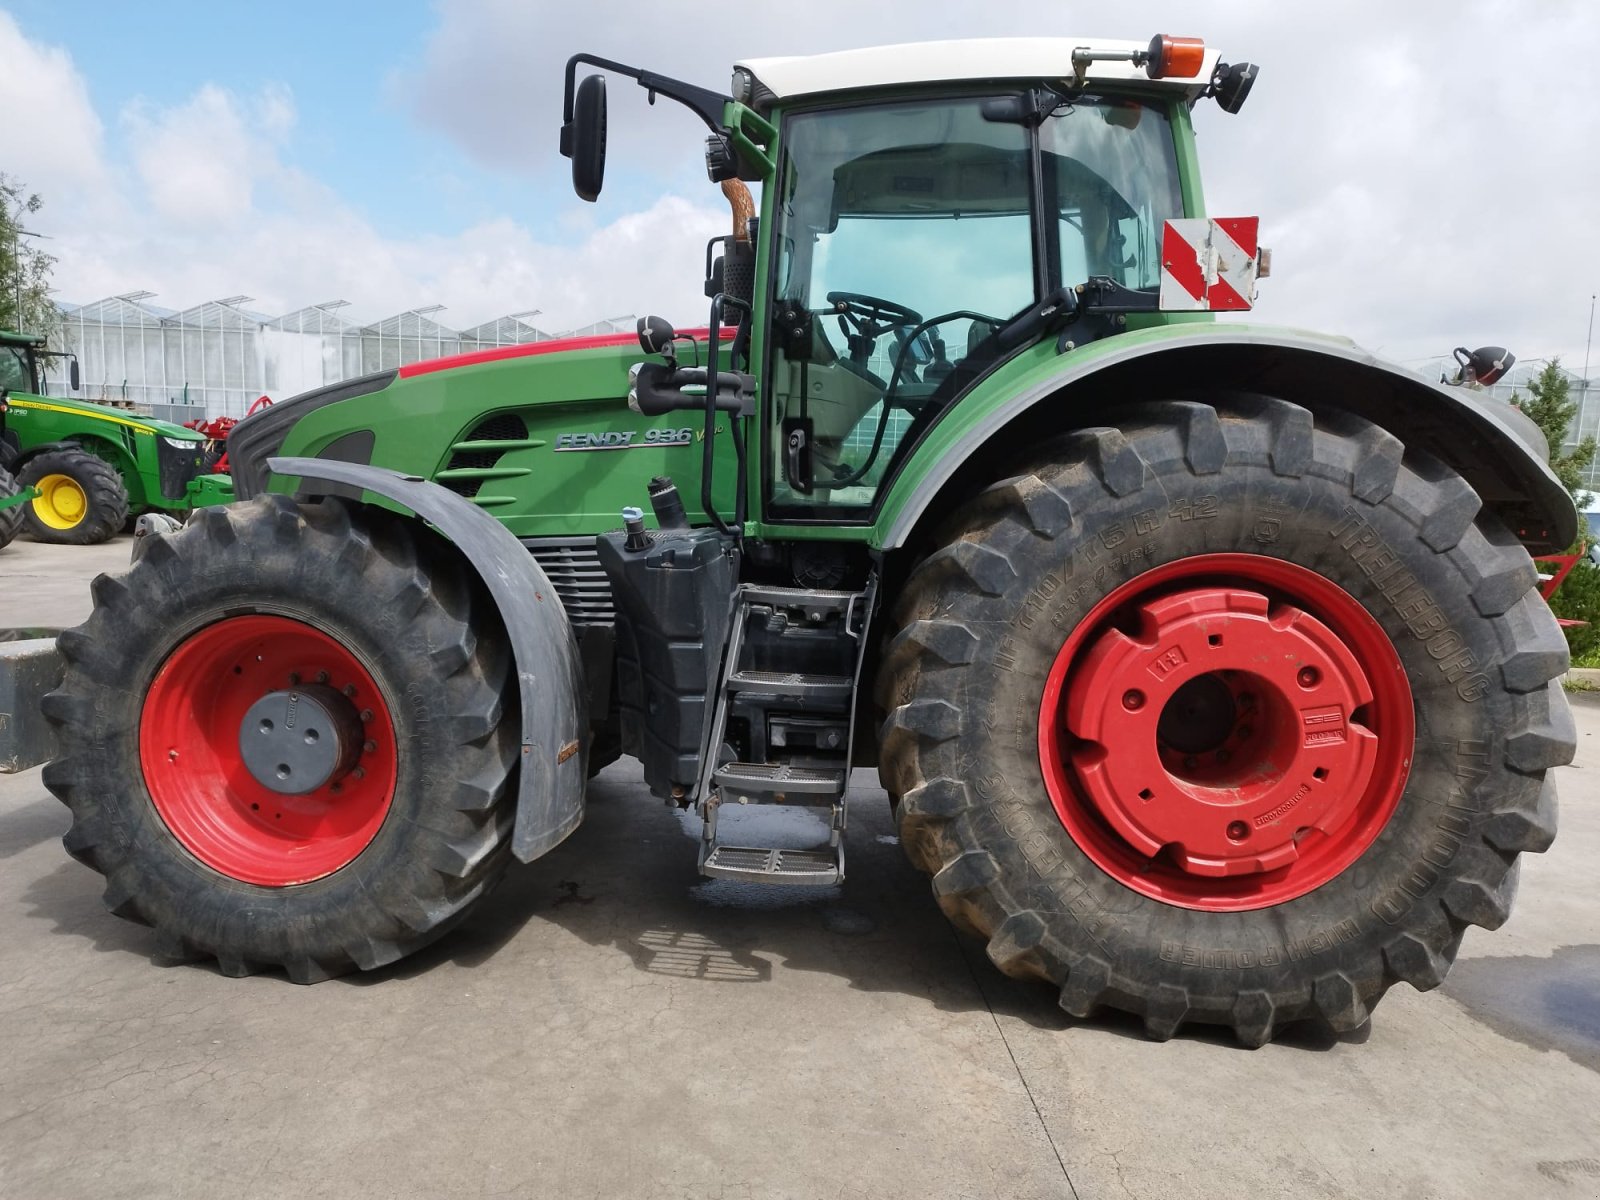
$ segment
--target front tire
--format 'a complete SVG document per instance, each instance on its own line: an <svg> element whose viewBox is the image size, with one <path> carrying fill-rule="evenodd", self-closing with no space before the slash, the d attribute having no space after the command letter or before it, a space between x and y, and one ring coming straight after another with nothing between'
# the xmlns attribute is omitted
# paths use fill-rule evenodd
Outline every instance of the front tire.
<svg viewBox="0 0 1600 1200"><path fill-rule="evenodd" d="M1186 1021L1228 1025L1246 1045L1262 1045L1287 1023L1312 1018L1339 1032L1358 1028L1395 981L1427 990L1442 981L1468 924L1494 929L1508 917L1520 852L1546 850L1556 830L1552 767L1570 761L1576 736L1559 680L1567 665L1565 641L1538 593L1532 561L1462 479L1366 422L1270 400L1238 398L1230 410L1186 402L1146 406L1120 426L1075 434L1048 460L989 489L959 515L907 582L880 678L882 778L897 804L903 844L955 922L982 935L1002 971L1057 984L1063 1009L1082 1018L1103 1005L1140 1015L1150 1036L1168 1038Z"/></svg>
<svg viewBox="0 0 1600 1200"><path fill-rule="evenodd" d="M114 914L155 927L159 959L214 958L228 976L279 966L301 984L393 962L443 934L489 891L506 867L515 812L517 705L510 655L497 617L450 554L402 520L330 500L310 506L272 495L245 505L206 509L178 533L153 536L127 575L94 580L95 613L58 639L67 673L44 707L60 738L60 756L45 769L44 782L73 812L65 848L106 878L105 903Z"/></svg>
<svg viewBox="0 0 1600 1200"><path fill-rule="evenodd" d="M115 468L92 453L81 449L65 449L46 452L29 460L20 471L21 484L38 488L40 494L25 507L24 526L36 541L55 544L92 545L106 541L121 531L128 518L129 500L125 484Z"/></svg>

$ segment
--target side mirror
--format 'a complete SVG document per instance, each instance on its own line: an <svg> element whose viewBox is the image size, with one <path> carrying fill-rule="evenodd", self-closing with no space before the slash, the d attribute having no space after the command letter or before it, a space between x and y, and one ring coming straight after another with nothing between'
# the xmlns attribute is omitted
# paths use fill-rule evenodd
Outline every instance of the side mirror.
<svg viewBox="0 0 1600 1200"><path fill-rule="evenodd" d="M674 342L677 336L674 327L664 319L653 315L638 318L637 331L640 347L647 354L665 356L670 359L675 358Z"/></svg>
<svg viewBox="0 0 1600 1200"><path fill-rule="evenodd" d="M585 201L594 202L602 190L606 155L607 118L605 78L597 74L588 76L579 83L575 93L571 125L564 132L563 149L571 151L573 187L577 195Z"/></svg>
<svg viewBox="0 0 1600 1200"><path fill-rule="evenodd" d="M1486 386L1496 383L1514 366L1516 360L1514 355L1503 347L1495 346L1486 346L1470 352L1464 347L1457 347L1453 353L1461 368L1460 376L1463 381L1473 381Z"/></svg>
<svg viewBox="0 0 1600 1200"><path fill-rule="evenodd" d="M68 370L70 389L75 392L81 390L81 374L79 362L74 355L69 361L69 368Z"/></svg>

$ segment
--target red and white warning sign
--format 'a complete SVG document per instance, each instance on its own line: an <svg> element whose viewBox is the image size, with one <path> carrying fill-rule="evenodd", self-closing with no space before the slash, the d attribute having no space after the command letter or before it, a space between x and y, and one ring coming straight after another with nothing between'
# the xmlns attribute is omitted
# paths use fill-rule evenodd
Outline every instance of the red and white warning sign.
<svg viewBox="0 0 1600 1200"><path fill-rule="evenodd" d="M1162 266L1159 306L1162 311L1227 311L1251 309L1255 297L1258 266L1258 217L1177 219L1165 222L1162 244Z"/></svg>

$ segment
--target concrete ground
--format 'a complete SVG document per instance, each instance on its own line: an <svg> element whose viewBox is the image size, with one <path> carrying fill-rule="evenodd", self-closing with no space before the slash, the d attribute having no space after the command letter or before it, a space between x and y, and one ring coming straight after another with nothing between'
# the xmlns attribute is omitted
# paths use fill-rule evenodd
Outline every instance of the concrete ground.
<svg viewBox="0 0 1600 1200"><path fill-rule="evenodd" d="M450 1196L585 1197L1157 1197L1600 1197L1600 705L1578 707L1579 760L1562 774L1563 831L1551 853L1527 859L1516 914L1496 935L1473 929L1444 988L1427 996L1397 987L1367 1030L1341 1041L1300 1034L1253 1053L1204 1032L1153 1045L1126 1019L1069 1020L1046 988L1009 982L948 927L897 845L873 773L857 773L849 838L850 879L818 895L700 880L694 871L695 824L650 798L632 767L617 765L596 781L587 824L547 859L521 870L455 935L394 969L303 989L271 976L232 981L205 967L156 968L146 958L150 934L103 911L98 877L62 852L67 815L33 773L0 778L0 1197ZM126 541L85 551L17 543L0 553L0 589L10 624L71 623L87 613L86 579L126 563Z"/></svg>

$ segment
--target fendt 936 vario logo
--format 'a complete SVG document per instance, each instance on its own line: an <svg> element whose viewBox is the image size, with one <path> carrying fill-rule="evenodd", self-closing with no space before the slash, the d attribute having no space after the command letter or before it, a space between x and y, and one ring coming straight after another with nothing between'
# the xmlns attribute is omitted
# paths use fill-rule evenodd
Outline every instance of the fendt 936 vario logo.
<svg viewBox="0 0 1600 1200"><path fill-rule="evenodd" d="M636 448L691 445L695 439L695 430L689 427L662 429L652 428L642 431L632 430L583 433L565 433L557 436L554 450L558 452L619 450Z"/></svg>

